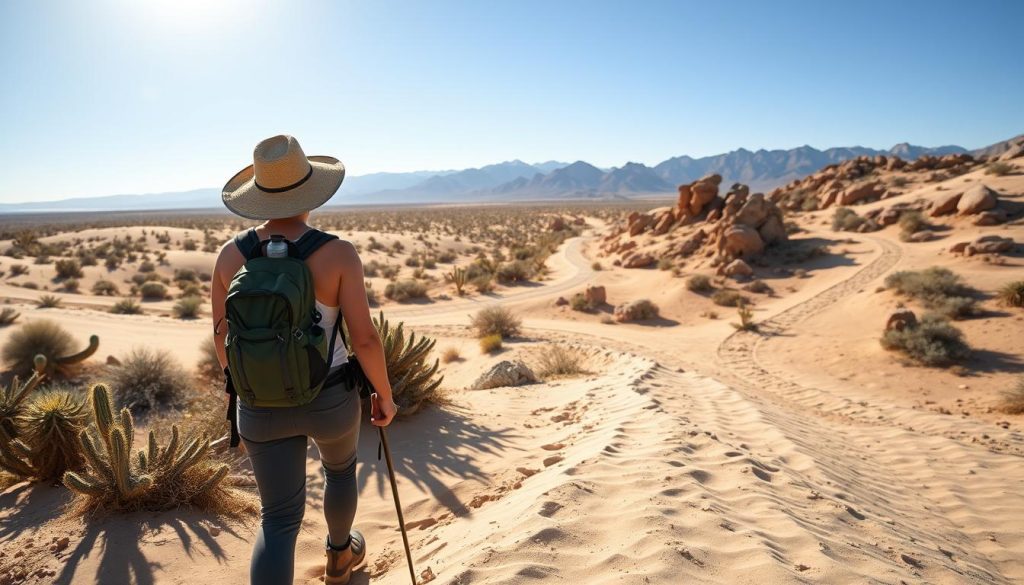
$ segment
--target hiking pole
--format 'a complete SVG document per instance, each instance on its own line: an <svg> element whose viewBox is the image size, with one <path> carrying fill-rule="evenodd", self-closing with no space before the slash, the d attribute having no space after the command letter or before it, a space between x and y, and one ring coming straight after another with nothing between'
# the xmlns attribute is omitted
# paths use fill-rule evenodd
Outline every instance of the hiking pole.
<svg viewBox="0 0 1024 585"><path fill-rule="evenodd" d="M379 435L385 458L390 482L397 513L399 523L411 579L413 585L417 584L413 562L402 511L399 496L393 465L390 449L388 444L386 432L383 426L378 426Z"/></svg>

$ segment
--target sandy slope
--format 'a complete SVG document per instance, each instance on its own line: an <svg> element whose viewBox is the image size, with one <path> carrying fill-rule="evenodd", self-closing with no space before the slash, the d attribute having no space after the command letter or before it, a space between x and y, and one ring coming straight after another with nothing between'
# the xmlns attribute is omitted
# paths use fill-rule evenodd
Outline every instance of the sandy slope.
<svg viewBox="0 0 1024 585"><path fill-rule="evenodd" d="M695 321L692 326L602 324L592 320L566 320L539 308L605 274L591 272L582 240L572 240L552 259L553 277L545 286L514 291L497 300L474 298L438 305L414 305L389 309L388 316L440 339L439 346L459 345L469 360L453 369L452 382L459 388L488 362L472 357L472 343L465 330L467 314L490 301L528 309L523 347L545 342L580 343L594 375L522 388L455 393L455 407L429 409L391 429L417 565L437 573L437 583L528 583L540 580L585 583L1011 583L1024 581L1024 468L1019 457L1024 445L1019 423L1005 429L983 419L944 416L878 391L867 397L855 386L815 383L791 363L772 361L770 348L808 320L838 309L861 291L871 291L902 258L900 248L883 237L864 236L865 253L820 271L793 293L759 302L756 312L769 336L733 332L727 319ZM53 516L60 491L19 485L0 495L0 538L5 551L23 548L29 537L44 543L67 530L73 536L69 550L55 556L36 547L32 562L54 569L58 583L145 583L244 582L252 525L216 524L186 512L130 517L92 526L40 524ZM353 583L407 583L394 516L371 428L366 427L361 446L361 503L356 525L367 534L371 548L369 567ZM318 501L323 484L311 449L307 479L310 502L300 543L297 581L315 583L321 567L323 526ZM206 334L206 327L146 316L147 340L178 349ZM96 332L112 340L135 338L121 323L90 311L68 311L62 315L76 333ZM652 284L638 277L633 291L623 284L615 294L645 296Z"/></svg>

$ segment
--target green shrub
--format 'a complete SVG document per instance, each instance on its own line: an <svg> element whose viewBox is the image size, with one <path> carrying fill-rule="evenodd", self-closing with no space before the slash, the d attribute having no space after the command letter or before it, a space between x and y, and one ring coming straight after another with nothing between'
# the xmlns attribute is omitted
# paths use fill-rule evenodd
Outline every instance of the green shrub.
<svg viewBox="0 0 1024 585"><path fill-rule="evenodd" d="M504 284L511 283L515 283L528 281L535 276L535 270L529 261L523 260L516 260L512 262L502 263L496 271L495 276L499 282Z"/></svg>
<svg viewBox="0 0 1024 585"><path fill-rule="evenodd" d="M480 346L482 353L492 353L501 349L503 341L501 336L497 334L483 336L479 341Z"/></svg>
<svg viewBox="0 0 1024 585"><path fill-rule="evenodd" d="M1007 175L1013 171L1014 167L1006 162L1000 161L994 161L996 162L989 163L986 168L985 173L990 175L1001 176Z"/></svg>
<svg viewBox="0 0 1024 585"><path fill-rule="evenodd" d="M866 220L851 209L846 207L839 207L834 210L832 221L832 231L856 231L864 224Z"/></svg>
<svg viewBox="0 0 1024 585"><path fill-rule="evenodd" d="M58 278L64 279L71 278L79 278L83 277L83 272L79 261L75 259L59 259L54 264L56 272Z"/></svg>
<svg viewBox="0 0 1024 585"><path fill-rule="evenodd" d="M933 367L943 367L966 359L970 354L970 349L964 341L962 332L951 324L944 316L928 312L915 327L907 327L900 331L895 329L885 332L880 342L885 349L902 351L915 361L923 365Z"/></svg>
<svg viewBox="0 0 1024 585"><path fill-rule="evenodd" d="M417 339L415 332L406 337L403 323L399 323L396 327L392 327L381 312L374 320L374 325L381 340L384 350L386 365L394 399L400 408L399 415L409 415L415 413L423 403L439 401L441 397L439 388L444 376L438 377L439 361L435 359L432 365L427 360L437 341L423 336Z"/></svg>
<svg viewBox="0 0 1024 585"><path fill-rule="evenodd" d="M198 317L201 313L202 307L204 302L202 298L195 296L188 296L178 300L173 307L173 311L176 317L180 319L193 319Z"/></svg>
<svg viewBox="0 0 1024 585"><path fill-rule="evenodd" d="M134 349L121 359L121 364L111 368L109 378L110 386L116 403L121 407L126 407L136 414L159 408L180 408L187 403L192 393L191 376L168 352L139 347Z"/></svg>
<svg viewBox="0 0 1024 585"><path fill-rule="evenodd" d="M147 273L154 272L156 267L154 263L148 260L142 262L137 270L142 273Z"/></svg>
<svg viewBox="0 0 1024 585"><path fill-rule="evenodd" d="M498 305L494 305L480 310L471 318L471 327L476 329L477 337L481 338L491 335L498 335L503 338L513 337L519 334L521 326L521 319L513 314L509 309Z"/></svg>
<svg viewBox="0 0 1024 585"><path fill-rule="evenodd" d="M159 282L153 281L142 283L139 289L141 296L144 300L164 300L168 295L166 286Z"/></svg>
<svg viewBox="0 0 1024 585"><path fill-rule="evenodd" d="M136 315L144 313L142 307L136 300L130 298L126 298L115 303L110 309L110 313L121 314Z"/></svg>
<svg viewBox="0 0 1024 585"><path fill-rule="evenodd" d="M712 295L711 299L716 305L730 307L736 307L746 300L739 292L731 290L719 289Z"/></svg>
<svg viewBox="0 0 1024 585"><path fill-rule="evenodd" d="M389 283L385 288L384 294L386 298L400 302L416 299L427 298L427 290L425 285L415 280L409 279L405 279L397 282Z"/></svg>
<svg viewBox="0 0 1024 585"><path fill-rule="evenodd" d="M706 293L711 292L714 288L710 277L702 274L695 274L688 279L686 285L688 290L698 293Z"/></svg>
<svg viewBox="0 0 1024 585"><path fill-rule="evenodd" d="M93 294L100 296L115 296L120 293L117 285L111 281L102 279L95 282L91 290Z"/></svg>
<svg viewBox="0 0 1024 585"><path fill-rule="evenodd" d="M948 269L941 267L932 267L919 271L902 271L891 274L885 280L886 287L895 289L899 293L920 300L926 308L937 311L951 318L959 318L977 313L976 301L966 295L977 292L964 283L960 277Z"/></svg>
<svg viewBox="0 0 1024 585"><path fill-rule="evenodd" d="M69 278L62 283L62 288L65 292L72 293L78 293L80 286L80 281L74 278Z"/></svg>
<svg viewBox="0 0 1024 585"><path fill-rule="evenodd" d="M66 471L79 469L85 461L77 440L78 434L85 428L87 419L84 401L78 393L67 389L51 389L35 395L30 399L20 420L19 440L28 448L26 460L33 469L32 477L41 480L52 480L61 478Z"/></svg>

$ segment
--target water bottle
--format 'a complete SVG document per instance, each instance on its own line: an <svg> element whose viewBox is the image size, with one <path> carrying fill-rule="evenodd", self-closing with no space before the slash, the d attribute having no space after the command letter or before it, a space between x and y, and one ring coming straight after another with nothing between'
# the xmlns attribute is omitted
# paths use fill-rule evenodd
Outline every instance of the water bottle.
<svg viewBox="0 0 1024 585"><path fill-rule="evenodd" d="M270 240L266 248L266 256L272 258L283 258L288 256L288 243L284 236L280 235L271 235Z"/></svg>

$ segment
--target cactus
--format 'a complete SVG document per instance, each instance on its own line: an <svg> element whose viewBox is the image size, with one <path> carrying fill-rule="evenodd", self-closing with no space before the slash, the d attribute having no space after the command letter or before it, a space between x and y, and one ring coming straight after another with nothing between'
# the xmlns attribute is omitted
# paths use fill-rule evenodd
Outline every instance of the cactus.
<svg viewBox="0 0 1024 585"><path fill-rule="evenodd" d="M45 371L47 360L43 355L36 355L33 361L34 372L25 384L21 384L19 379L16 375L10 385L2 388L0 395L0 426L12 439L17 437L16 419L22 414L24 407L23 403L30 394L34 391L45 376Z"/></svg>
<svg viewBox="0 0 1024 585"><path fill-rule="evenodd" d="M2 349L3 360L8 363L16 373L27 374L31 371L34 357L39 353L47 358L45 374L52 377L56 375L69 376L74 373L76 367L83 361L95 353L99 344L99 338L94 335L90 337L89 344L83 351L72 353L76 341L64 328L54 321L43 319L37 319L23 325L9 336Z"/></svg>
<svg viewBox="0 0 1024 585"><path fill-rule="evenodd" d="M460 296L464 296L464 288L468 281L467 272L465 268L454 267L453 270L445 274L446 278L455 285L457 294Z"/></svg>
<svg viewBox="0 0 1024 585"><path fill-rule="evenodd" d="M86 509L98 508L163 510L183 504L197 503L212 506L219 503L213 495L219 489L228 472L227 465L210 463L208 456L210 442L206 435L192 437L182 442L177 424L171 427L172 438L166 447L159 446L154 431L149 432L146 448L132 454L135 424L127 407L115 414L108 389L101 383L92 387L91 403L95 419L95 425L80 432L78 438L87 466L82 473L70 471L64 474L64 484L81 497L80 507Z"/></svg>
<svg viewBox="0 0 1024 585"><path fill-rule="evenodd" d="M21 426L19 439L29 448L28 460L33 470L32 476L38 479L59 479L66 471L80 468L84 462L77 436L86 425L85 403L74 393L67 390L50 390L33 397L20 418Z"/></svg>
<svg viewBox="0 0 1024 585"><path fill-rule="evenodd" d="M0 312L0 326L6 326L12 324L20 317L20 313L14 309L10 307L4 307Z"/></svg>
<svg viewBox="0 0 1024 585"><path fill-rule="evenodd" d="M373 321L383 345L389 377L395 402L399 405L401 414L413 414L425 400L433 398L438 387L443 380L443 376L433 379L439 367L439 359L431 366L424 361L437 341L424 337L417 340L414 332L406 339L402 322L392 329L382 312Z"/></svg>

